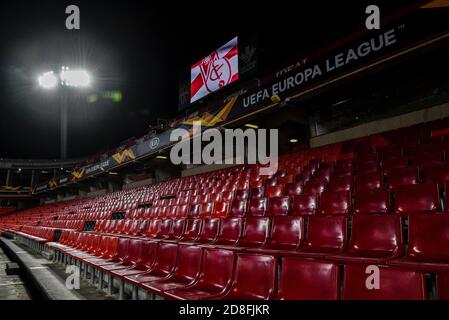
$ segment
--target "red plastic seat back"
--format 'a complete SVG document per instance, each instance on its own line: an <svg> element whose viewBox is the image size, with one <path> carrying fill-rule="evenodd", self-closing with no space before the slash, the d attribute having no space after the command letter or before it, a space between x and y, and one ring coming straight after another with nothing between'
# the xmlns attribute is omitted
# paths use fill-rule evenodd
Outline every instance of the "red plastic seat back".
<svg viewBox="0 0 449 320"><path fill-rule="evenodd" d="M177 220L173 220L172 227L170 234L170 238L179 239L182 237L185 229L186 220L184 219L175 219Z"/></svg>
<svg viewBox="0 0 449 320"><path fill-rule="evenodd" d="M266 198L251 198L249 201L249 206L247 214L247 216L252 217L260 217L265 216L266 212L266 208L267 200Z"/></svg>
<svg viewBox="0 0 449 320"><path fill-rule="evenodd" d="M355 215L352 220L352 232L350 244L350 250L354 253L360 253L361 256L368 255L370 256L380 254L402 252L403 248L402 227L401 217L394 215Z"/></svg>
<svg viewBox="0 0 449 320"><path fill-rule="evenodd" d="M269 198L278 197L282 196L284 190L284 186L280 185L277 185L273 186L268 186L266 189L266 197Z"/></svg>
<svg viewBox="0 0 449 320"><path fill-rule="evenodd" d="M127 258L126 256L126 262L131 265L132 264L136 264L141 256L142 252L142 249L144 241L139 239L131 239L129 245Z"/></svg>
<svg viewBox="0 0 449 320"><path fill-rule="evenodd" d="M203 225L201 231L198 241L202 243L207 243L212 242L217 238L220 226L220 219L216 218L217 219L208 219L203 221Z"/></svg>
<svg viewBox="0 0 449 320"><path fill-rule="evenodd" d="M393 189L400 186L418 184L418 171L416 167L408 167L404 168L398 169L393 169L389 171L387 178L387 182L392 189Z"/></svg>
<svg viewBox="0 0 449 320"><path fill-rule="evenodd" d="M121 261L122 261L127 257L129 248L130 240L131 239L125 238L119 238L117 248L117 259Z"/></svg>
<svg viewBox="0 0 449 320"><path fill-rule="evenodd" d="M144 241L142 245L142 247L139 262L138 260L138 265L139 269L146 270L151 268L155 262L156 260L158 249L158 245L160 245L156 242L148 241Z"/></svg>
<svg viewBox="0 0 449 320"><path fill-rule="evenodd" d="M267 255L250 254L240 253L237 256L236 266L231 289L225 297L226 299L263 300L273 299L275 294L276 287L277 262L275 257Z"/></svg>
<svg viewBox="0 0 449 320"><path fill-rule="evenodd" d="M280 274L279 291L278 289L277 299L286 300L337 300L339 296L339 269L337 264L301 259L287 257L282 259L282 268Z"/></svg>
<svg viewBox="0 0 449 320"><path fill-rule="evenodd" d="M244 200L234 199L231 206L230 212L230 216L233 217L244 217L246 216L247 204L247 200Z"/></svg>
<svg viewBox="0 0 449 320"><path fill-rule="evenodd" d="M293 197L296 195L302 194L304 189L303 184L300 182L295 182L293 183L288 183L285 185L284 194L287 196Z"/></svg>
<svg viewBox="0 0 449 320"><path fill-rule="evenodd" d="M215 203L213 212L211 216L213 217L211 218L224 218L228 217L230 210L230 202L219 202Z"/></svg>
<svg viewBox="0 0 449 320"><path fill-rule="evenodd" d="M192 241L196 240L198 237L200 233L202 225L203 220L201 219L187 219L185 232L182 238L183 240Z"/></svg>
<svg viewBox="0 0 449 320"><path fill-rule="evenodd" d="M172 220L164 220L161 222L161 226L159 230L156 235L156 237L161 238L168 238L170 235L171 230L172 226Z"/></svg>
<svg viewBox="0 0 449 320"><path fill-rule="evenodd" d="M352 190L353 178L350 174L346 176L340 177L332 177L328 186L328 191L331 192L351 191Z"/></svg>
<svg viewBox="0 0 449 320"><path fill-rule="evenodd" d="M348 300L421 300L427 298L427 293L425 285L425 279L423 274L418 272L379 266L379 289L368 289L367 284L374 285L374 282L369 281L368 277L374 274L372 270L368 270L366 265L353 265L349 264L344 266L343 295L343 299Z"/></svg>
<svg viewBox="0 0 449 320"><path fill-rule="evenodd" d="M234 263L235 256L233 251L213 248L206 248L204 251L203 262L201 268L201 273L196 287L205 291L220 291L229 286L230 286L232 280Z"/></svg>
<svg viewBox="0 0 449 320"><path fill-rule="evenodd" d="M194 279L199 275L202 262L203 248L199 247L187 245L180 245L179 247L176 265L174 272L174 275L181 278L185 280L190 280Z"/></svg>
<svg viewBox="0 0 449 320"><path fill-rule="evenodd" d="M283 196L281 197L277 197L269 198L268 201L267 215L270 216L285 216L289 214L291 204L290 199L291 198L287 196Z"/></svg>
<svg viewBox="0 0 449 320"><path fill-rule="evenodd" d="M269 242L269 247L274 249L287 250L293 250L301 246L303 238L304 230L304 222L303 217L277 217L273 218L272 223L271 230L271 234Z"/></svg>
<svg viewBox="0 0 449 320"><path fill-rule="evenodd" d="M321 214L331 215L334 214L349 214L351 209L350 191L342 191L340 192L327 192L322 194L320 198L319 204L319 208L318 212Z"/></svg>
<svg viewBox="0 0 449 320"><path fill-rule="evenodd" d="M239 243L240 246L256 247L263 246L266 242L268 238L270 225L270 218L266 217L251 217L246 219L243 229L242 236Z"/></svg>
<svg viewBox="0 0 449 320"><path fill-rule="evenodd" d="M243 222L242 218L228 218L221 221L219 234L216 243L224 245L235 245L240 239L242 232L243 226Z"/></svg>
<svg viewBox="0 0 449 320"><path fill-rule="evenodd" d="M380 188L378 189L368 189L361 191L356 191L354 198L354 214L374 214L389 213L391 212L390 199L390 194L387 188Z"/></svg>
<svg viewBox="0 0 449 320"><path fill-rule="evenodd" d="M293 198L293 203L291 211L291 215L297 216L300 215L310 215L315 214L315 213L317 206L317 200L315 195L305 194L301 195L298 195Z"/></svg>
<svg viewBox="0 0 449 320"><path fill-rule="evenodd" d="M426 184L403 186L395 188L396 199L395 212L397 214L426 213L430 213L435 212L439 210L439 195L437 186L431 183Z"/></svg>
<svg viewBox="0 0 449 320"><path fill-rule="evenodd" d="M365 190L370 189L374 189L379 188L383 185L382 176L380 171L368 172L364 172L362 171L356 176L355 181L355 188L356 192L362 192Z"/></svg>
<svg viewBox="0 0 449 320"><path fill-rule="evenodd" d="M178 245L169 243L160 243L157 252L156 260L154 265L151 271L163 272L168 273L172 271L175 266L178 252Z"/></svg>
<svg viewBox="0 0 449 320"><path fill-rule="evenodd" d="M409 241L407 253L407 257L413 260L425 262L432 262L436 263L440 262L445 263L449 263L449 215L445 214L417 214L409 216Z"/></svg>
<svg viewBox="0 0 449 320"><path fill-rule="evenodd" d="M306 251L319 253L322 252L335 252L343 249L346 247L348 235L347 226L347 218L344 216L312 216L308 218L307 231L303 249Z"/></svg>

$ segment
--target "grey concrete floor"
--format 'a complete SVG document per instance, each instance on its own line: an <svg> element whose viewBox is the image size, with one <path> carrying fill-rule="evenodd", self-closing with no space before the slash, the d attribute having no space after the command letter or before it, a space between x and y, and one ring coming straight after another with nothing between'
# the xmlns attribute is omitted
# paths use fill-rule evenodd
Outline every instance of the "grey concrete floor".
<svg viewBox="0 0 449 320"><path fill-rule="evenodd" d="M30 300L30 296L20 276L16 275L6 275L6 265L11 262L2 250L0 248L0 300Z"/></svg>

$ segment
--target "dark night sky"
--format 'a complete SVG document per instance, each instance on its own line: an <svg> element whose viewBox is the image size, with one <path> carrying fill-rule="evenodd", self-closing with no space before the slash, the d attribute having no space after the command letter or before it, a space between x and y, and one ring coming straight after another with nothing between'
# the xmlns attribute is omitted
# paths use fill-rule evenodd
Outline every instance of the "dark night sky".
<svg viewBox="0 0 449 320"><path fill-rule="evenodd" d="M74 157L91 155L105 149L114 147L127 138L145 134L147 126L158 117L169 118L176 116L178 87L180 76L189 77L189 66L236 35L257 34L265 55L273 61L287 60L296 54L361 24L364 20L364 6L359 2L327 1L309 1L314 4L292 5L291 1L248 1L194 2L180 5L178 1L165 1L158 5L141 1L35 1L0 1L0 158L57 158L59 154L59 94L57 90L49 92L37 88L36 81L39 72L59 68L63 64L81 66L93 71L94 87L88 91L122 90L123 102L116 104L104 100L91 104L85 102L85 93L70 93L69 128L69 156ZM81 31L65 30L65 6L76 3L81 9Z"/></svg>

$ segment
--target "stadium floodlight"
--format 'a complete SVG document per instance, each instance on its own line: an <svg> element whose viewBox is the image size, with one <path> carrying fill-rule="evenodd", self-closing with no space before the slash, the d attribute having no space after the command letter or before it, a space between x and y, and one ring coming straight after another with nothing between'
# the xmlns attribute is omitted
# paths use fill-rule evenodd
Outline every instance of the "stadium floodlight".
<svg viewBox="0 0 449 320"><path fill-rule="evenodd" d="M65 86L78 87L85 87L89 86L90 82L90 77L89 73L85 70L71 70L67 67L62 67L62 69L60 73L61 84Z"/></svg>
<svg viewBox="0 0 449 320"><path fill-rule="evenodd" d="M63 66L58 77L52 70L41 75L38 79L39 84L42 88L49 89L53 88L59 85L62 87L68 87L79 88L88 87L91 83L91 79L90 75L86 70L80 69L70 70L68 66ZM66 159L67 155L67 128L68 90L61 89L59 95L60 99L61 119L61 159ZM65 169L62 167L61 171Z"/></svg>
<svg viewBox="0 0 449 320"><path fill-rule="evenodd" d="M51 89L55 87L56 87L58 80L53 71L48 71L39 76L38 81L40 86L45 89Z"/></svg>

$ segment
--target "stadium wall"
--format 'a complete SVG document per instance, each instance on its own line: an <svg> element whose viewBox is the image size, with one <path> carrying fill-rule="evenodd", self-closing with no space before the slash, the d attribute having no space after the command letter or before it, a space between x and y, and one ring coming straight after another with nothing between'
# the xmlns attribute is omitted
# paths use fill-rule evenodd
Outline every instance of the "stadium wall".
<svg viewBox="0 0 449 320"><path fill-rule="evenodd" d="M412 112L389 118L373 121L350 128L315 137L310 139L310 146L313 148L362 137L387 131L401 128L449 117L449 103L445 103L440 105Z"/></svg>

